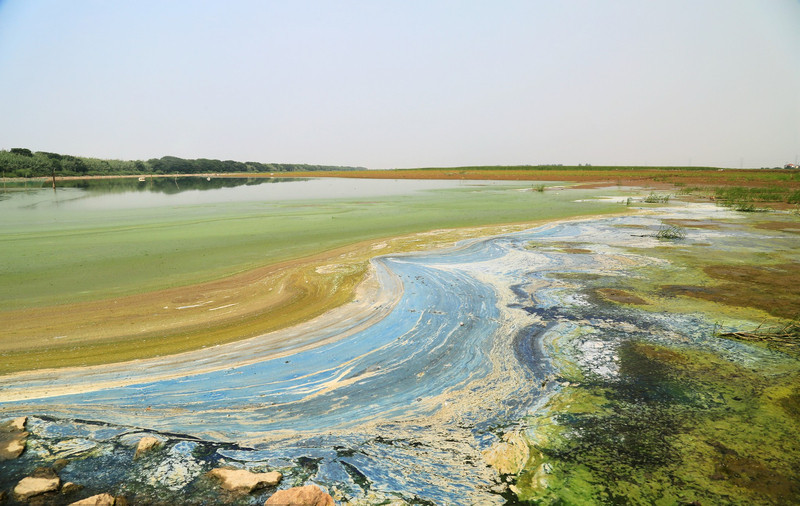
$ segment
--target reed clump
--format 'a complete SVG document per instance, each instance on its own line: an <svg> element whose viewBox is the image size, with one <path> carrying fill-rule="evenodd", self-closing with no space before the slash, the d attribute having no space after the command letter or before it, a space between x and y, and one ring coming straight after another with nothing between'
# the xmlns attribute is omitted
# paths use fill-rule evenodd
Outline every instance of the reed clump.
<svg viewBox="0 0 800 506"><path fill-rule="evenodd" d="M715 335L719 337L759 343L767 346L796 356L800 354L800 321L796 318L781 325L763 328L763 323L753 330L747 331L721 332L715 331Z"/></svg>
<svg viewBox="0 0 800 506"><path fill-rule="evenodd" d="M668 203L672 195L666 194L659 194L652 191L648 196L644 198L644 203Z"/></svg>
<svg viewBox="0 0 800 506"><path fill-rule="evenodd" d="M683 240L686 236L686 232L684 228L677 225L671 224L666 224L662 222L661 226L655 236L658 240Z"/></svg>

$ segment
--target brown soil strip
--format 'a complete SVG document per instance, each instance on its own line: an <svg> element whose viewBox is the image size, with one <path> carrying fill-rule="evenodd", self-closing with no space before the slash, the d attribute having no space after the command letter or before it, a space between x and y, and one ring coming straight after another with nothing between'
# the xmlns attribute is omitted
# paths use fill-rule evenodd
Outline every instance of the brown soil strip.
<svg viewBox="0 0 800 506"><path fill-rule="evenodd" d="M765 222L761 222L754 225L756 228L770 230L774 230L789 233L800 234L800 222L791 223L778 221L767 221Z"/></svg>
<svg viewBox="0 0 800 506"><path fill-rule="evenodd" d="M664 295L679 295L698 298L737 307L752 307L777 317L790 319L797 318L800 311L800 263L790 263L767 266L735 265L713 265L704 267L705 273L712 278L721 281L717 286L665 285L660 288Z"/></svg>
<svg viewBox="0 0 800 506"><path fill-rule="evenodd" d="M794 174L792 171L769 169L740 169L734 170L702 169L692 170L661 168L609 168L585 170L567 168L559 169L515 168L505 169L469 169L471 168L380 170L351 171L315 173L311 172L295 172L286 174L296 177L330 177L396 179L445 179L478 180L539 181L564 181L584 183L581 187L594 188L612 185L621 186L642 186L657 189L667 189L676 186L701 187L716 186L734 186L761 187L778 185L789 188L800 188L800 178L776 180L776 176L783 177Z"/></svg>
<svg viewBox="0 0 800 506"><path fill-rule="evenodd" d="M619 289L605 288L601 288L596 290L597 293L605 299L617 303L626 304L647 305L649 303L643 299L629 292Z"/></svg>

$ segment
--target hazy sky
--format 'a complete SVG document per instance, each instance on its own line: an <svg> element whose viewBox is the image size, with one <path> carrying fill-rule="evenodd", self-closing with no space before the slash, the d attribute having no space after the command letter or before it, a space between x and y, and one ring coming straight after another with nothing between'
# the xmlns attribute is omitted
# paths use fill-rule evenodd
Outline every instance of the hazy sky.
<svg viewBox="0 0 800 506"><path fill-rule="evenodd" d="M754 167L783 165L800 155L800 0L463 1L409 0L162 1L0 0L0 149L18 147L103 158L144 159L166 155L257 161L359 165L375 168L485 164L681 164Z"/></svg>

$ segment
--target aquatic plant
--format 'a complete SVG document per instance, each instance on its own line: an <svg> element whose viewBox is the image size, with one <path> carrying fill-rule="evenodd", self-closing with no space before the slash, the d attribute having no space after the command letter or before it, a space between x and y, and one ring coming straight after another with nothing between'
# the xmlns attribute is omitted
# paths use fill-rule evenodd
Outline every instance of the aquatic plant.
<svg viewBox="0 0 800 506"><path fill-rule="evenodd" d="M686 234L685 229L679 226L671 224L666 224L662 222L662 224L659 230L656 234L655 237L660 240L680 240L685 238Z"/></svg>
<svg viewBox="0 0 800 506"><path fill-rule="evenodd" d="M652 192L646 197L642 200L646 203L666 203L670 201L671 196L667 194L666 195L662 194L658 194L654 192Z"/></svg>
<svg viewBox="0 0 800 506"><path fill-rule="evenodd" d="M545 191L546 186L543 184L538 184L540 185L536 185L531 189L533 190L541 193Z"/></svg>
<svg viewBox="0 0 800 506"><path fill-rule="evenodd" d="M741 212L767 212L769 209L756 207L753 203L749 202L738 202L733 204L734 210Z"/></svg>
<svg viewBox="0 0 800 506"><path fill-rule="evenodd" d="M718 337L759 343L773 349L776 349L800 357L800 321L796 318L787 323L762 329L763 324L759 325L756 329L748 331L718 332L716 324L714 335Z"/></svg>

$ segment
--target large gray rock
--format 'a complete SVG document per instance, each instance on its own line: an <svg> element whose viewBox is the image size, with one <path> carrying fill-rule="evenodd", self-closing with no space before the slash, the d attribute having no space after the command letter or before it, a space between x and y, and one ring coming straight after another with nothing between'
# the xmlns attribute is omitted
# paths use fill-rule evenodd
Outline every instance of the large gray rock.
<svg viewBox="0 0 800 506"><path fill-rule="evenodd" d="M116 501L115 497L106 493L105 493L92 496L72 503L68 506L115 506Z"/></svg>
<svg viewBox="0 0 800 506"><path fill-rule="evenodd" d="M209 476L220 480L222 488L231 491L249 493L257 489L277 485L282 478L282 474L278 472L254 473L246 470L238 469L232 469L218 468L208 472Z"/></svg>
<svg viewBox="0 0 800 506"><path fill-rule="evenodd" d="M334 506L335 502L331 496L315 485L301 486L279 491L274 494L265 502L265 506Z"/></svg>

